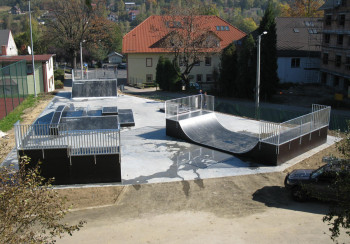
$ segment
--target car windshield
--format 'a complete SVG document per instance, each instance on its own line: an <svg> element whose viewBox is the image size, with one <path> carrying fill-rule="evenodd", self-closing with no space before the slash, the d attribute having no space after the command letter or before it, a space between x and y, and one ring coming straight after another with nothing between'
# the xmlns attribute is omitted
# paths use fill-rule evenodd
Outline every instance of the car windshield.
<svg viewBox="0 0 350 244"><path fill-rule="evenodd" d="M322 174L323 174L324 170L324 167L322 167L312 172L311 177L313 179L317 178L318 177Z"/></svg>

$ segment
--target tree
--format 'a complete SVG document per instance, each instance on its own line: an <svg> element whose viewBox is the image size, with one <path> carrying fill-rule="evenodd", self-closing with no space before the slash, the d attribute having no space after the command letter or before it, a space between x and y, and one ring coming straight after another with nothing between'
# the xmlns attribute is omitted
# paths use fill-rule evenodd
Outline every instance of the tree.
<svg viewBox="0 0 350 244"><path fill-rule="evenodd" d="M161 56L158 61L156 68L156 80L157 84L159 84L160 89L167 91L176 91L180 90L181 86L181 83L177 74L178 72L176 64L174 66L170 60Z"/></svg>
<svg viewBox="0 0 350 244"><path fill-rule="evenodd" d="M237 86L236 81L238 68L236 47L233 43L226 47L223 51L221 57L220 77L219 80L219 94L223 96L234 96L237 91Z"/></svg>
<svg viewBox="0 0 350 244"><path fill-rule="evenodd" d="M51 45L62 49L71 55L73 67L76 68L76 58L80 48L80 43L84 41L84 45L88 45L92 43L98 43L98 41L106 38L111 30L112 25L108 23L108 22L104 16L105 12L99 3L96 8L92 8L83 0L68 0L54 1L52 0L51 5L53 18L47 24L47 30L46 35L49 39Z"/></svg>
<svg viewBox="0 0 350 244"><path fill-rule="evenodd" d="M294 17L319 17L323 16L323 12L318 9L324 4L324 0L296 0L289 3L290 7L285 13L284 11L284 15Z"/></svg>
<svg viewBox="0 0 350 244"><path fill-rule="evenodd" d="M334 182L331 187L335 191L337 196L345 197L345 199L340 201L333 201L330 207L330 211L323 217L323 221L328 223L330 227L329 230L331 233L331 238L334 242L339 237L341 229L346 229L346 234L350 236L350 203L349 199L350 193L350 174L349 170L350 166L350 121L347 121L348 125L348 129L345 134L344 139L337 143L337 147L339 151L343 155L343 159L340 159L342 166L341 171L337 172L336 178ZM335 200L333 199L320 199L323 200ZM334 160L339 160L338 158Z"/></svg>
<svg viewBox="0 0 350 244"><path fill-rule="evenodd" d="M159 47L167 49L173 56L173 65L175 70L178 70L178 77L183 80L187 88L189 88L189 81L190 83L189 75L193 67L205 57L217 52L219 48L217 44L220 40L200 21L199 14L199 7L184 7L180 9L178 8L173 8L169 15L163 17L163 21L166 26L166 33L162 33L163 37L156 45L159 45ZM191 2L187 2L187 4L191 4Z"/></svg>
<svg viewBox="0 0 350 244"><path fill-rule="evenodd" d="M261 88L260 95L261 93L261 98L266 100L270 99L275 92L276 91L279 80L277 73L277 43L277 39L275 18L275 14L272 1L269 0L268 6L257 30L257 34L261 34L265 31L267 31L267 34L262 36L261 47L261 70L260 74L261 80L260 79Z"/></svg>
<svg viewBox="0 0 350 244"><path fill-rule="evenodd" d="M60 237L62 234L67 233L71 235L75 231L79 230L83 225L85 221L81 221L76 225L71 226L60 222L67 213L67 206L66 201L59 196L58 192L51 188L50 184L53 180L46 180L40 176L39 168L25 169L25 166L28 162L28 158L23 157L20 163L18 172L14 173L10 167L1 167L0 172L0 242L9 244L14 243L55 243L54 238Z"/></svg>
<svg viewBox="0 0 350 244"><path fill-rule="evenodd" d="M238 53L238 74L236 84L237 82L238 92L237 96L239 97L253 99L255 94L254 91L255 89L256 63L255 45L254 40L251 34L244 39L241 47Z"/></svg>

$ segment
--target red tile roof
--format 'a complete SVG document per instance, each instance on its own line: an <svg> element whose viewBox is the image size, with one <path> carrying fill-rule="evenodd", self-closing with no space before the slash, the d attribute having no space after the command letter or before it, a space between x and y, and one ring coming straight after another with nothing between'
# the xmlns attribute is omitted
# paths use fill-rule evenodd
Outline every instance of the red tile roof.
<svg viewBox="0 0 350 244"><path fill-rule="evenodd" d="M16 62L21 60L25 60L28 62L32 61L32 55L20 55L18 56L0 56L0 62ZM34 55L34 60L37 61L47 61L53 56L55 56L55 54L44 54L40 55Z"/></svg>
<svg viewBox="0 0 350 244"><path fill-rule="evenodd" d="M123 53L159 53L170 52L167 49L158 47L154 44L167 35L169 31L165 23L167 18L170 19L170 16L150 16L136 27L128 33L123 37L123 47L122 49ZM224 20L216 16L211 16L204 15L200 16L195 16L195 21L197 21L205 30L209 30L214 33L219 37L220 41L220 48L223 49L224 48L234 41L240 39L246 35L244 32L238 29ZM228 26L229 30L222 30L218 31L216 26Z"/></svg>

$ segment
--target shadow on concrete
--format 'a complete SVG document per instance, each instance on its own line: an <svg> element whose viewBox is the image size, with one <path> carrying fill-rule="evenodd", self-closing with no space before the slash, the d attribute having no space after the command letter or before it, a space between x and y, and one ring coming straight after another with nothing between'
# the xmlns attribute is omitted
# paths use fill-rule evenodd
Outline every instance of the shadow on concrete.
<svg viewBox="0 0 350 244"><path fill-rule="evenodd" d="M160 128L160 129L149 132L143 134L137 135L140 137L145 139L158 140L169 140L170 137L166 136L166 132L165 128Z"/></svg>
<svg viewBox="0 0 350 244"><path fill-rule="evenodd" d="M291 196L289 191L284 187L278 186L266 186L253 193L252 199L255 201L260 202L264 204L269 207L273 207L286 209L296 211L307 212L311 213L324 215L329 212L329 203L319 201L310 199L309 201L305 202L297 202L293 200Z"/></svg>
<svg viewBox="0 0 350 244"><path fill-rule="evenodd" d="M72 79L65 79L64 82L64 87L72 87Z"/></svg>
<svg viewBox="0 0 350 244"><path fill-rule="evenodd" d="M65 98L70 99L71 97L71 92L57 92L59 93L55 94L56 96Z"/></svg>

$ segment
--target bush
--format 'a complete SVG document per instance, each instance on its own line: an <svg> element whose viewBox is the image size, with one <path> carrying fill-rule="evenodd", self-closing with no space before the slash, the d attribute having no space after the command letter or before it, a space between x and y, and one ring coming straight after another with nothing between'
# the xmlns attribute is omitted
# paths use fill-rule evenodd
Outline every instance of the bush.
<svg viewBox="0 0 350 244"><path fill-rule="evenodd" d="M64 86L63 82L60 80L55 80L55 89L62 89Z"/></svg>
<svg viewBox="0 0 350 244"><path fill-rule="evenodd" d="M60 69L54 71L54 76L55 80L60 80L60 81L64 80L64 70Z"/></svg>

